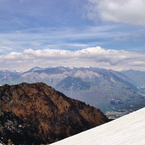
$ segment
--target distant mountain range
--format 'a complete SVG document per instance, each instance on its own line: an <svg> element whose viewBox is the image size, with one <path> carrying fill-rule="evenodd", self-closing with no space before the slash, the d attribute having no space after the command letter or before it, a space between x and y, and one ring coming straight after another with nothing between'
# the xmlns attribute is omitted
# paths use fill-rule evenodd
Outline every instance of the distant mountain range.
<svg viewBox="0 0 145 145"><path fill-rule="evenodd" d="M61 67L56 67L42 68L36 67L22 73L14 71L15 72L5 71L0 71L0 85L9 84L18 84L23 82L32 83L39 82L43 82L70 97L76 99L86 102L88 104L92 105L97 108L99 108L107 115L111 117L115 117L115 118L136 110L141 108L145 106L145 96L143 95L145 87L145 72L136 71L132 70L119 72L116 71L97 68L87 68L65 67L59 66Z"/></svg>
<svg viewBox="0 0 145 145"><path fill-rule="evenodd" d="M34 145L42 144L46 144L51 143L83 131L102 124L108 122L109 120L100 110L93 107L89 105L87 105L83 102L69 98L60 92L57 91L51 87L43 83L35 83L31 84L25 83L17 85L5 85L0 87L0 140L6 144L13 144L18 145L22 144L29 145L36 144Z"/></svg>

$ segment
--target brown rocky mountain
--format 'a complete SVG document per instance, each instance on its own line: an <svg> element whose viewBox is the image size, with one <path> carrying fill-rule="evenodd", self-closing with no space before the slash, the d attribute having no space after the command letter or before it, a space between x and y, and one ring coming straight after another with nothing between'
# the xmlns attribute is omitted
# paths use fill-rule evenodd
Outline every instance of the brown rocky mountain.
<svg viewBox="0 0 145 145"><path fill-rule="evenodd" d="M35 83L31 84L25 83L17 85L5 85L0 87L0 140L7 144L7 141L10 140L16 145L23 144L31 145L32 144L38 144L43 143L43 144L55 142L56 141L75 134L80 132L102 124L109 121L108 119L100 110L90 106L80 101L72 99L67 97L63 94L55 90L51 87L43 83Z"/></svg>

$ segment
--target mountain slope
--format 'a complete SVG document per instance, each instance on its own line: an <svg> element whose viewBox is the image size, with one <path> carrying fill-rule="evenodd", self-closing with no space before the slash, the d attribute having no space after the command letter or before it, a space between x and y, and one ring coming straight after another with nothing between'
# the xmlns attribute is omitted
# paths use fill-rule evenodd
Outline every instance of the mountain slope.
<svg viewBox="0 0 145 145"><path fill-rule="evenodd" d="M141 86L145 85L145 71L133 70L125 70L127 71L122 71L123 75L124 74L133 81L134 81L134 82L137 86Z"/></svg>
<svg viewBox="0 0 145 145"><path fill-rule="evenodd" d="M12 142L17 145L22 144L31 144L50 143L64 138L80 132L101 124L108 122L108 119L100 110L85 104L85 103L69 98L57 91L43 83L35 83L33 84L24 83L17 85L5 85L0 87L0 132L1 140L6 143L9 138Z"/></svg>
<svg viewBox="0 0 145 145"><path fill-rule="evenodd" d="M85 102L97 108L100 108L106 115L111 117L115 117L115 118L136 110L141 108L145 106L145 98L142 94L138 94L138 89L131 79L124 74L123 73L111 70L107 70L98 68L82 68L68 67L64 67L60 66L62 67L48 68L42 68L36 67L22 73L17 74L17 77L7 77L8 75L5 76L5 80L1 79L0 83L3 84L7 82L9 84L15 84L25 82L32 83L39 82L43 82L49 85L68 96L72 98L80 100Z"/></svg>
<svg viewBox="0 0 145 145"><path fill-rule="evenodd" d="M131 79L134 84L138 87L138 92L145 94L145 71L133 70L126 70L128 71L123 71L121 72L127 76L127 77Z"/></svg>
<svg viewBox="0 0 145 145"><path fill-rule="evenodd" d="M144 117L145 112L145 108L144 108L132 113L131 113L127 115L105 124L94 128L83 132L73 136L57 142L50 145L52 145L95 145L144 145L145 143L144 135L145 131L145 115Z"/></svg>

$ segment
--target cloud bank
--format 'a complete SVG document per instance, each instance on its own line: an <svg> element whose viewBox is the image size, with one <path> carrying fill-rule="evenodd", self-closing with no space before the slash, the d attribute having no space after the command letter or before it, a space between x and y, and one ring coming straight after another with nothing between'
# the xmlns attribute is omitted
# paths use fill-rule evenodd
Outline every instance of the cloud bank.
<svg viewBox="0 0 145 145"><path fill-rule="evenodd" d="M20 70L29 69L36 66L43 67L47 67L52 66L50 67L61 66L65 66L86 67L99 67L109 69L119 70L126 69L133 69L144 70L145 72L145 53L132 52L121 50L117 50L109 49L107 50L102 48L98 46L99 47L91 47L84 49L73 51L66 50L52 49L35 50L31 49L26 49L22 52L12 52L6 55L1 55L0 57L0 61L1 69L7 69Z"/></svg>
<svg viewBox="0 0 145 145"><path fill-rule="evenodd" d="M104 21L120 22L132 24L145 26L145 1L143 0L88 0L88 2L89 2L87 6L88 12L88 17L92 20L97 21L97 20L98 15L100 19Z"/></svg>

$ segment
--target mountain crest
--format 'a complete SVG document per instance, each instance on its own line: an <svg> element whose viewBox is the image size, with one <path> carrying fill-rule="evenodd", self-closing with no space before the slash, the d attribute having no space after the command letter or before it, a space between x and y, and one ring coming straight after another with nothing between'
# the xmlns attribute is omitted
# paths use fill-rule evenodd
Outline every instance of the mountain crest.
<svg viewBox="0 0 145 145"><path fill-rule="evenodd" d="M85 104L85 103L67 97L62 93L57 91L51 87L46 85L45 83L36 83L30 84L26 83L22 83L17 85L5 85L0 87L0 119L1 124L0 127L0 132L1 140L6 143L9 138L15 144L27 144L38 143L36 144L45 143L50 143L64 138L80 132L96 126L104 123L109 121L108 119L100 110Z"/></svg>

